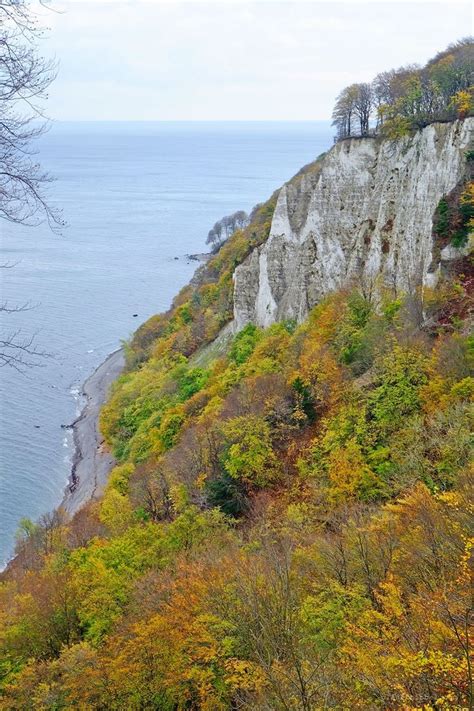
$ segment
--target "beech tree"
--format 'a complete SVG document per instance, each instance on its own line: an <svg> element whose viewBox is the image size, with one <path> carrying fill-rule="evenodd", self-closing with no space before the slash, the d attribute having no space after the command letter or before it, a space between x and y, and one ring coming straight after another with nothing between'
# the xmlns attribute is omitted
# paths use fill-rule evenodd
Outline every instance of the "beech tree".
<svg viewBox="0 0 474 711"><path fill-rule="evenodd" d="M333 125L337 127L337 140L358 135L365 136L369 134L371 119L376 125L375 132L379 131L390 138L396 138L434 122L464 118L474 113L474 43L472 38L465 38L451 45L444 51L438 54L423 67L409 65L378 74L372 83L353 84L345 88L337 98L333 113Z"/></svg>
<svg viewBox="0 0 474 711"><path fill-rule="evenodd" d="M352 135L353 120L357 95L357 85L354 84L342 90L337 99L332 116L333 120L332 125L336 126L338 139L342 139Z"/></svg>
<svg viewBox="0 0 474 711"><path fill-rule="evenodd" d="M363 83L356 85L357 91L355 94L354 113L359 123L360 135L365 137L369 132L369 123L373 107L372 94L372 89L370 83Z"/></svg>
<svg viewBox="0 0 474 711"><path fill-rule="evenodd" d="M212 229L209 231L206 243L212 245L213 251L217 251L224 242L237 230L246 227L249 223L249 217L244 210L239 210L232 214L224 217L215 223Z"/></svg>
<svg viewBox="0 0 474 711"><path fill-rule="evenodd" d="M371 85L367 83L353 84L343 90L338 96L332 117L333 123L337 128L338 138L343 138L355 135L368 135L369 131L369 124L373 106L373 95ZM358 125L357 130L355 126L356 121Z"/></svg>

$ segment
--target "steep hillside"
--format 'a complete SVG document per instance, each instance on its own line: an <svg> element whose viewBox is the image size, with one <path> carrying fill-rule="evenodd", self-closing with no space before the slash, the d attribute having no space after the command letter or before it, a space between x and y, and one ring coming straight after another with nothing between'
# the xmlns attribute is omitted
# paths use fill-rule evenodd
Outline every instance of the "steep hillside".
<svg viewBox="0 0 474 711"><path fill-rule="evenodd" d="M397 140L370 137L347 139L338 143L320 162L317 170L309 171L286 184L279 193L268 240L259 249L255 249L235 271L235 323L238 330L249 321L264 326L285 318L295 318L301 323L312 307L331 291L356 284L368 295L378 285L392 288L399 292L411 291L423 283L434 284L440 258L433 262L433 216L440 200L467 178L466 153L471 145L474 122L473 118L451 123L433 124L414 134Z"/></svg>
<svg viewBox="0 0 474 711"><path fill-rule="evenodd" d="M127 368L114 387L101 418L102 431L117 460L103 498L86 506L71 521L61 512L23 527L16 560L0 586L1 709L19 709L296 710L339 709L467 709L474 703L469 627L472 614L470 567L473 540L472 419L474 344L471 334L473 269L467 236L472 228L473 204L469 134L474 120L465 119L394 140L368 138L343 140L253 212L249 226L237 231L179 295L170 311L142 325L127 348Z"/></svg>

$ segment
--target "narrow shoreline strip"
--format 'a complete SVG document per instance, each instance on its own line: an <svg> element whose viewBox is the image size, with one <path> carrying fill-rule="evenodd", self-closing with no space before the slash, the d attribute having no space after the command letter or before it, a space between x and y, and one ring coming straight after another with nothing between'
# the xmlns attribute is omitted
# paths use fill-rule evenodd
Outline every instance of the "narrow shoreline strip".
<svg viewBox="0 0 474 711"><path fill-rule="evenodd" d="M105 402L111 385L118 377L124 368L125 361L123 349L119 349L107 357L107 358L84 383L82 391L86 398L86 402L79 417L70 425L73 432L74 451L71 471L68 484L60 507L70 515L74 515L84 504L100 495L104 488L110 471L114 465L114 459L110 452L105 449L99 426L99 415L102 406Z"/></svg>

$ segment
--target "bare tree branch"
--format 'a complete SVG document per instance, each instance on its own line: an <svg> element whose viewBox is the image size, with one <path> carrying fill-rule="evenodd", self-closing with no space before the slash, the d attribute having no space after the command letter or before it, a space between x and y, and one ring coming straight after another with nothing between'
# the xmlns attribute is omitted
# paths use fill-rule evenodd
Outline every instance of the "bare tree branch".
<svg viewBox="0 0 474 711"><path fill-rule="evenodd" d="M28 368L41 366L44 358L50 357L50 354L38 348L35 344L36 334L24 337L19 329L8 334L4 338L0 338L0 367L9 366L22 373Z"/></svg>
<svg viewBox="0 0 474 711"><path fill-rule="evenodd" d="M54 232L59 232L64 224L59 210L49 204L45 190L51 179L35 159L34 140L44 134L48 127L43 111L43 103L47 96L47 90L56 75L56 66L54 62L44 58L38 53L38 42L44 34L42 19L37 11L49 5L43 0L0 0L0 218L14 224L37 225L46 222ZM24 337L19 330L0 335L0 367L7 365L21 371L31 366L40 364L40 359L48 355L35 345L35 336ZM0 313L9 314L26 311L34 307L31 302L13 306L5 299L0 305ZM12 268L14 264L6 262L0 268Z"/></svg>
<svg viewBox="0 0 474 711"><path fill-rule="evenodd" d="M49 128L43 112L43 103L47 96L47 90L56 75L56 64L40 56L37 45L44 32L39 16L34 7L48 7L42 0L0 0L0 219L19 224L36 225L46 221L53 231L60 231L63 225L61 213L48 203L44 190L51 178L35 160L34 141Z"/></svg>

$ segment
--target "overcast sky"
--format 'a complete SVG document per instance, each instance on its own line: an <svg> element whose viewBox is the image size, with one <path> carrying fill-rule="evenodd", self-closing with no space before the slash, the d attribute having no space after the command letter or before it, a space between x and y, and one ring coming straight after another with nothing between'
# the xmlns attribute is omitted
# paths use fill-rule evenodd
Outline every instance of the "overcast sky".
<svg viewBox="0 0 474 711"><path fill-rule="evenodd" d="M369 80L380 71L409 63L422 63L451 42L473 32L471 3L457 0L446 2L312 2L303 0L239 2L180 2L176 0L54 0L54 7L63 11L47 18L50 30L44 46L48 54L54 54L60 63L59 76L51 89L48 111L51 118L67 120L277 120L326 119L330 116L335 97L341 88L352 82Z"/></svg>

